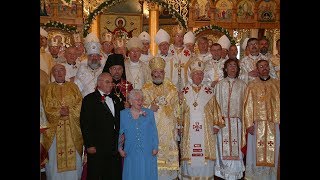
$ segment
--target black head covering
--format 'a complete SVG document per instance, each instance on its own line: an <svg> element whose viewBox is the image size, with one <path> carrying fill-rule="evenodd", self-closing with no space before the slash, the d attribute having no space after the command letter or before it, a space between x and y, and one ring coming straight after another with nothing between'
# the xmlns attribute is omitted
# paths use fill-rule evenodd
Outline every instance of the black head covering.
<svg viewBox="0 0 320 180"><path fill-rule="evenodd" d="M123 67L123 71L122 78L126 80L126 75L125 71L124 58L122 54L112 54L110 55L109 55L106 62L104 67L103 72L107 72L110 73L109 70L109 68L115 65L121 65Z"/></svg>

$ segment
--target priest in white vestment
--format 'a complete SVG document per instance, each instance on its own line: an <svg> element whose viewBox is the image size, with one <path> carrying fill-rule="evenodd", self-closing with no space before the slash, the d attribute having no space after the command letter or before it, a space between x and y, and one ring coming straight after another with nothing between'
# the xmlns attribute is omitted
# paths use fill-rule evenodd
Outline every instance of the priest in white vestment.
<svg viewBox="0 0 320 180"><path fill-rule="evenodd" d="M261 54L266 57L266 60L270 60L270 59L273 55L269 50L270 43L269 39L265 38L267 37L262 37L261 40L260 38L258 43L259 49Z"/></svg>
<svg viewBox="0 0 320 180"><path fill-rule="evenodd" d="M238 78L239 73L240 69L238 60L234 59L229 59L225 62L223 70L224 72L224 77L215 87L215 93L216 99L221 109L222 115L225 121L226 126L221 129L220 130L217 135L218 140L217 145L217 158L215 168L215 175L221 178L229 180L234 180L242 178L245 167L243 160L243 155L241 151L242 129L242 111L245 91L246 87L246 83Z"/></svg>
<svg viewBox="0 0 320 180"><path fill-rule="evenodd" d="M217 134L225 125L219 106L213 93L213 89L209 86L203 85L204 69L204 64L201 60L197 59L190 64L190 68L192 83L184 87L182 92L184 97L182 105L183 109L182 128L182 132L180 148L181 157L180 162L181 162L180 166L181 180L188 179L188 180L203 179L214 179L216 155L216 146Z"/></svg>
<svg viewBox="0 0 320 180"><path fill-rule="evenodd" d="M74 82L75 77L80 65L80 61L78 59L77 50L75 46L68 46L70 47L66 48L64 55L64 57L66 61L63 63L61 63L65 66L66 70L66 80Z"/></svg>
<svg viewBox="0 0 320 180"><path fill-rule="evenodd" d="M262 55L259 51L258 43L258 39L256 38L249 38L247 42L247 47L250 55L246 56L240 60L240 73L239 78L243 80L247 83L257 78L258 76L258 72L256 66L257 61L262 60L267 60L269 61L266 56ZM277 79L278 79L276 72L274 68L270 62L269 66L270 70L269 74L272 78Z"/></svg>
<svg viewBox="0 0 320 180"><path fill-rule="evenodd" d="M185 29L179 25L175 26L174 25L172 37L173 38L173 42L174 43L169 46L169 53L174 57L170 63L171 64L168 64L170 67L169 73L167 75L171 81L175 84L179 92L180 92L185 85L189 83L188 67L190 62L189 60L192 54L190 50L185 46L184 45L183 41L185 32Z"/></svg>
<svg viewBox="0 0 320 180"><path fill-rule="evenodd" d="M129 52L128 54L129 58L125 60L125 71L127 80L132 83L134 89L141 89L145 82L146 82L151 79L150 73L150 69L147 64L146 64L140 60L142 45L143 47L141 40L137 37L132 37L128 42L127 44L127 48Z"/></svg>
<svg viewBox="0 0 320 180"><path fill-rule="evenodd" d="M205 62L211 59L212 57L212 56L209 50L210 49L209 45L209 41L207 37L203 36L201 37L199 37L198 41L197 39L197 43L198 51L196 51L196 55L201 61Z"/></svg>
<svg viewBox="0 0 320 180"><path fill-rule="evenodd" d="M228 55L230 44L231 46L231 43L229 39L226 35L222 35L224 36L221 36L217 42L217 43L221 45L222 49L221 53L221 57L224 59L229 59Z"/></svg>
<svg viewBox="0 0 320 180"><path fill-rule="evenodd" d="M190 50L191 54L191 56L195 55L194 49L195 45L195 36L193 32L192 31L188 31L185 35L184 33L183 43L185 47L189 50Z"/></svg>
<svg viewBox="0 0 320 180"><path fill-rule="evenodd" d="M97 85L97 78L102 72L103 68L101 64L101 57L100 50L101 46L98 39L95 34L91 33L89 34L88 34L85 40L85 45L87 56L87 60L85 60L85 63L81 63L81 64L77 73L74 81L77 85L79 88L83 97L92 92L94 92Z"/></svg>
<svg viewBox="0 0 320 180"><path fill-rule="evenodd" d="M153 56L150 51L150 36L147 32L143 31L138 37L141 41L143 45L142 50L141 48L141 53L140 60L145 63L148 64L150 59L154 58L153 57Z"/></svg>
<svg viewBox="0 0 320 180"><path fill-rule="evenodd" d="M208 60L205 62L204 79L204 83L213 87L221 80L223 79L223 66L226 59L222 58L222 47L219 43L215 43L211 46L210 50L212 59Z"/></svg>
<svg viewBox="0 0 320 180"><path fill-rule="evenodd" d="M169 52L170 40L170 36L165 30L161 29L159 29L155 37L155 41L158 46L158 52L155 57L159 57L165 60L166 64L165 69L165 77L169 79L171 79L171 73L173 65L172 65L174 60L173 60L174 58L172 54L170 53Z"/></svg>

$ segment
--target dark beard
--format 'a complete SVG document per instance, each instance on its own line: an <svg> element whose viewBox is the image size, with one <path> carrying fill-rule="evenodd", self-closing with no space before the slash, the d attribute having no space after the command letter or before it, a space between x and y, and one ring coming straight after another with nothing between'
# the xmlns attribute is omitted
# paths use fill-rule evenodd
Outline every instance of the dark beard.
<svg viewBox="0 0 320 180"><path fill-rule="evenodd" d="M264 48L265 49L261 49L260 52L261 54L265 55L268 51L268 49Z"/></svg>

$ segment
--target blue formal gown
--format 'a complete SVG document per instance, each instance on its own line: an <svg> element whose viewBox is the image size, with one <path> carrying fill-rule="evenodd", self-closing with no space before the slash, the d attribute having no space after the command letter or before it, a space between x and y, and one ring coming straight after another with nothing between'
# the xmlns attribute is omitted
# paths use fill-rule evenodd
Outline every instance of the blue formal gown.
<svg viewBox="0 0 320 180"><path fill-rule="evenodd" d="M120 129L119 133L125 135L124 150L128 155L124 158L124 163L122 175L122 180L158 180L157 157L152 155L152 150L158 150L158 134L157 130L153 111L149 109L143 108L141 109L146 112L146 116L140 115L138 119L133 119L130 109L126 108L120 112ZM119 141L119 148L120 146L120 138Z"/></svg>

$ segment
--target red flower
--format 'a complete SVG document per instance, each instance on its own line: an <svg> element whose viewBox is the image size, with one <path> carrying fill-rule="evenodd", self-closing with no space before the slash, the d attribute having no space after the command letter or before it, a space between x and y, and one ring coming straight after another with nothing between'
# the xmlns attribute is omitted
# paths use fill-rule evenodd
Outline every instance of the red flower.
<svg viewBox="0 0 320 180"><path fill-rule="evenodd" d="M101 96L101 102L104 103L105 103L105 96Z"/></svg>

